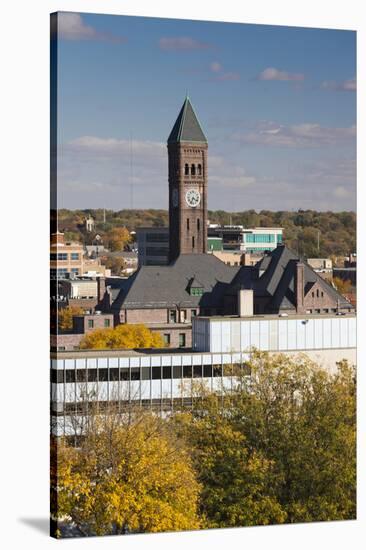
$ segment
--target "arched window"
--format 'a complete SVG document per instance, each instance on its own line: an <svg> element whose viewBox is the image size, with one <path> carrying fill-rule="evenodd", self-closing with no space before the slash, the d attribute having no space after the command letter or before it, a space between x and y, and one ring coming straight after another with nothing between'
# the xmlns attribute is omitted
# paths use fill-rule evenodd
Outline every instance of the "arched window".
<svg viewBox="0 0 366 550"><path fill-rule="evenodd" d="M202 168L201 164L198 164L198 168L197 166L198 170L198 175L202 175Z"/></svg>
<svg viewBox="0 0 366 550"><path fill-rule="evenodd" d="M195 247L195 238L196 237L192 236L192 249L196 248Z"/></svg>
<svg viewBox="0 0 366 550"><path fill-rule="evenodd" d="M187 219L187 231L189 231L190 227L190 221L188 217Z"/></svg>
<svg viewBox="0 0 366 550"><path fill-rule="evenodd" d="M189 166L187 162L185 165L185 175L189 175Z"/></svg>
<svg viewBox="0 0 366 550"><path fill-rule="evenodd" d="M316 294L318 298L319 296L319 289L317 289Z"/></svg>
<svg viewBox="0 0 366 550"><path fill-rule="evenodd" d="M191 166L191 175L195 175L196 173L195 166L193 163Z"/></svg>
<svg viewBox="0 0 366 550"><path fill-rule="evenodd" d="M200 228L200 219L197 219L197 229L199 232Z"/></svg>

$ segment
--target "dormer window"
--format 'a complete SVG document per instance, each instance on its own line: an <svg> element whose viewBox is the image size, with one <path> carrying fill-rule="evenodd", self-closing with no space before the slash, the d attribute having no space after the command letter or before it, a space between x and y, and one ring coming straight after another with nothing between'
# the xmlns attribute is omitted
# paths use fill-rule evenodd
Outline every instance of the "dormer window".
<svg viewBox="0 0 366 550"><path fill-rule="evenodd" d="M193 163L191 166L191 175L195 175L196 173L195 165Z"/></svg>
<svg viewBox="0 0 366 550"><path fill-rule="evenodd" d="M202 284L194 277L190 280L190 281L187 288L188 293L192 296L202 296L204 293L204 288Z"/></svg>

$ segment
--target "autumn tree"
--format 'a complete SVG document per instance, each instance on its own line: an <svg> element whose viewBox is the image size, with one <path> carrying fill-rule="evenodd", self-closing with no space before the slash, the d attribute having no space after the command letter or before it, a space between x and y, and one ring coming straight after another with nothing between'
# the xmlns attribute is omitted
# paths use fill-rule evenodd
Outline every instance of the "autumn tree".
<svg viewBox="0 0 366 550"><path fill-rule="evenodd" d="M84 536L97 535L170 531L199 529L200 525L198 514L198 498L200 487L195 475L187 448L168 428L165 421L147 412L125 415L108 412L103 415L95 415L78 447L69 446L65 440L61 440L53 448L52 464L58 466L52 470L51 487L51 500L54 517L75 525Z"/></svg>
<svg viewBox="0 0 366 550"><path fill-rule="evenodd" d="M349 280L344 280L338 277L333 277L333 283L340 294L346 294L351 292L352 290L352 282Z"/></svg>
<svg viewBox="0 0 366 550"><path fill-rule="evenodd" d="M124 349L147 348L164 348L165 344L160 333L152 331L142 324L121 324L114 328L106 329L98 329L85 335L80 343L80 349Z"/></svg>
<svg viewBox="0 0 366 550"><path fill-rule="evenodd" d="M102 262L105 266L107 268L111 270L111 274L113 275L120 276L122 271L125 267L125 262L123 258L115 256L108 256Z"/></svg>
<svg viewBox="0 0 366 550"><path fill-rule="evenodd" d="M113 252L116 251L120 251L124 249L125 245L129 243L131 239L131 236L127 228L123 227L115 227L105 234L104 241L109 249Z"/></svg>
<svg viewBox="0 0 366 550"><path fill-rule="evenodd" d="M58 326L60 330L71 330L73 327L73 316L81 315L85 312L81 307L75 306L67 306L67 307L60 309L58 313Z"/></svg>

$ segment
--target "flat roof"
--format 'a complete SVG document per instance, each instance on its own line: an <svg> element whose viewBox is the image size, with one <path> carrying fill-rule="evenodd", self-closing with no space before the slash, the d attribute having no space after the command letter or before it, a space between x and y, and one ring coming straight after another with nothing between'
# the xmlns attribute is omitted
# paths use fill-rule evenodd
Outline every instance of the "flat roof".
<svg viewBox="0 0 366 550"><path fill-rule="evenodd" d="M246 316L239 317L238 315L228 316L197 316L193 318L197 320L222 321L232 321L261 320L287 319L294 320L308 319L331 318L335 318L347 316L348 317L356 317L356 314L353 312L347 313L343 312L338 314L336 313L303 314L269 314Z"/></svg>

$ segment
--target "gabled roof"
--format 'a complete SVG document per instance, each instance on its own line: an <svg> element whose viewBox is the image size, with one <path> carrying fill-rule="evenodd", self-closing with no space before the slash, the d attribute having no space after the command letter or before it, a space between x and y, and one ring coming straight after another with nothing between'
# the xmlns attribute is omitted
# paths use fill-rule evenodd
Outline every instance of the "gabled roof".
<svg viewBox="0 0 366 550"><path fill-rule="evenodd" d="M179 256L174 263L167 266L143 266L127 280L127 284L121 290L112 305L112 309L116 311L124 309L163 308L180 306L185 307L209 307L218 308L222 306L224 294L240 268L226 265L214 256L209 254L185 254ZM202 296L190 295L189 290L189 284L193 277L199 283L204 291Z"/></svg>
<svg viewBox="0 0 366 550"><path fill-rule="evenodd" d="M180 112L171 132L168 138L168 143L177 142L194 142L207 143L207 141L188 96L187 95Z"/></svg>

